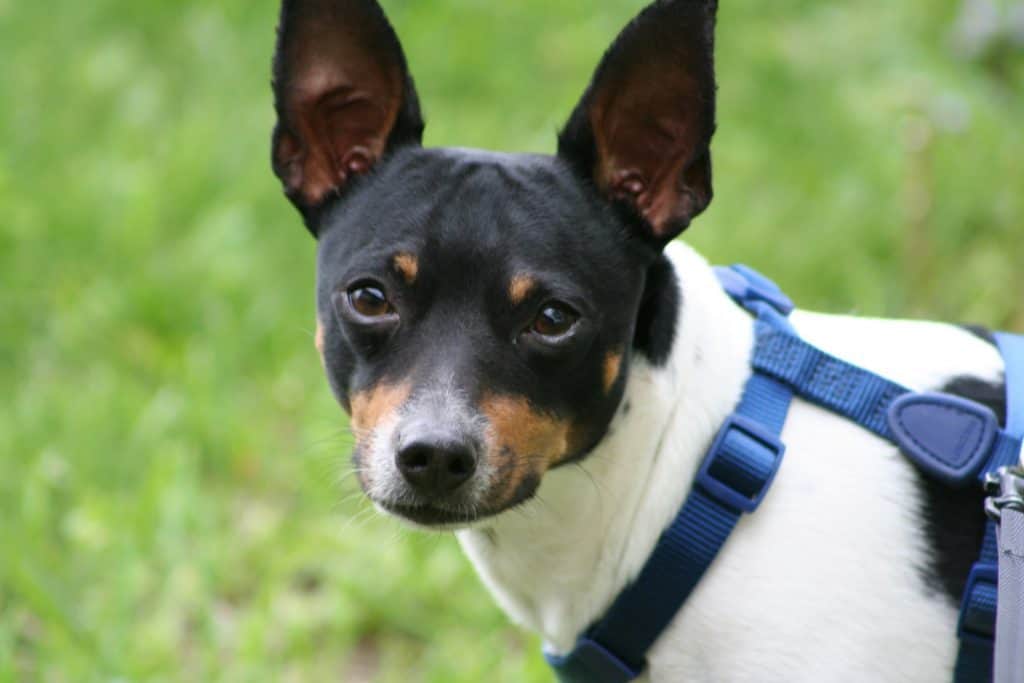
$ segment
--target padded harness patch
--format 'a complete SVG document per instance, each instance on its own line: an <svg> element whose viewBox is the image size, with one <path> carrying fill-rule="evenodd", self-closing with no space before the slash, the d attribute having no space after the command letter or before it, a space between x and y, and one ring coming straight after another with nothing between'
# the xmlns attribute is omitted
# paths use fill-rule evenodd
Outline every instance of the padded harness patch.
<svg viewBox="0 0 1024 683"><path fill-rule="evenodd" d="M960 487L973 483L978 473L985 464L999 426L996 415L986 406L948 394L925 393L905 395L895 400L889 408L888 421L893 438L907 457L928 474L952 486Z"/></svg>

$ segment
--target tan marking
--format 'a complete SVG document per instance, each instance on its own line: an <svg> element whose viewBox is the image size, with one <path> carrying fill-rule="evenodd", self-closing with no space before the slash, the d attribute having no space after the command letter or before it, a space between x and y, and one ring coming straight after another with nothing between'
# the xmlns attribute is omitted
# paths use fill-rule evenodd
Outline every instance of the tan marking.
<svg viewBox="0 0 1024 683"><path fill-rule="evenodd" d="M399 272L403 277L407 284L413 284L416 280L418 273L418 260L415 255L403 252L396 254L393 258L393 263L395 270Z"/></svg>
<svg viewBox="0 0 1024 683"><path fill-rule="evenodd" d="M565 455L568 449L570 422L548 416L533 409L525 398L521 397L489 395L481 402L481 411L489 420L488 439L491 453L500 460L500 475L503 485L503 497L507 499L513 495L522 481L530 475L540 476Z"/></svg>
<svg viewBox="0 0 1024 683"><path fill-rule="evenodd" d="M353 393L351 400L351 422L357 441L362 441L370 436L371 432L385 419L395 413L408 398L411 391L411 384L406 382L399 384L380 384L364 391Z"/></svg>
<svg viewBox="0 0 1024 683"><path fill-rule="evenodd" d="M622 354L616 351L609 351L606 355L604 362L604 390L606 394L610 392L614 386L619 376L621 370Z"/></svg>
<svg viewBox="0 0 1024 683"><path fill-rule="evenodd" d="M525 299L536 286L536 281L530 276L524 274L520 274L513 277L510 283L508 292L510 300L513 305L520 305Z"/></svg>
<svg viewBox="0 0 1024 683"><path fill-rule="evenodd" d="M506 447L525 457L543 456L547 459L560 456L567 448L568 423L536 411L524 397L491 395L482 400L481 409L489 421L492 435L501 447Z"/></svg>

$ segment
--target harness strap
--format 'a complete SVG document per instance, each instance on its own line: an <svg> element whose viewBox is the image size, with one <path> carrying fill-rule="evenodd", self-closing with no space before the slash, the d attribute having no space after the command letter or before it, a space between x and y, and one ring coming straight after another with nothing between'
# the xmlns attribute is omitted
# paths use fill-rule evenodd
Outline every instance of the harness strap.
<svg viewBox="0 0 1024 683"><path fill-rule="evenodd" d="M735 412L726 420L704 460L679 514L661 536L640 574L617 597L604 616L582 633L572 651L565 655L544 654L562 683L626 683L640 675L646 666L646 654L683 605L741 517L757 508L777 473L785 448L779 437L794 395L845 417L899 446L904 454L928 474L956 487L983 481L987 473L1020 460L1024 433L1024 338L1005 335L998 337L1007 363L1010 417L1007 430L1000 430L996 416L984 406L943 394L920 394L828 354L799 339L786 317L793 309L792 303L771 281L745 266L715 269L725 291L756 317L752 372ZM973 568L964 595L958 627L961 649L955 673L955 683L990 681L996 601L996 566L998 556L995 525L988 523L980 558Z"/></svg>
<svg viewBox="0 0 1024 683"><path fill-rule="evenodd" d="M788 331L768 327L759 319L756 349L752 363L756 371L775 378L791 387L802 398L849 419L879 436L899 445L906 456L929 474L953 486L982 483L986 473L1016 462L1021 452L1022 439L999 429L996 415L985 406L944 394L919 393L823 352Z"/></svg>
<svg viewBox="0 0 1024 683"><path fill-rule="evenodd" d="M719 431L676 518L662 534L640 574L617 597L604 616L580 636L572 651L565 655L544 654L562 683L625 683L639 676L646 667L646 654L686 601L742 516L755 510L767 491L781 463L784 447L779 438L794 392L786 384L756 371L746 384L738 406ZM738 269L732 278L732 293L739 303L768 325L791 329L786 317L793 307L777 287L765 279L751 284Z"/></svg>
<svg viewBox="0 0 1024 683"><path fill-rule="evenodd" d="M954 683L987 683L992 680L993 646L997 600L998 548L995 524L990 521L985 525L985 533L978 561L973 565L963 594L957 628L957 635L960 643L953 677Z"/></svg>

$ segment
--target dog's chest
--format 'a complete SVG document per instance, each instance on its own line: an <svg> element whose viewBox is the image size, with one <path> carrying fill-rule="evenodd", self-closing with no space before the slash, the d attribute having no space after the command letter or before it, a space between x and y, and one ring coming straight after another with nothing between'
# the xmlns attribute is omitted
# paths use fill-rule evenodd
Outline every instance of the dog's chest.
<svg viewBox="0 0 1024 683"><path fill-rule="evenodd" d="M783 435L788 454L765 502L755 514L745 517L689 600L649 655L652 681L941 680L955 659L955 605L926 578L932 546L925 528L925 501L918 476L892 446L840 417L797 400L792 407ZM636 363L623 407L603 445L581 466L548 474L537 501L496 523L489 533L465 532L459 537L489 587L510 616L542 634L551 650L569 650L577 634L599 616L626 582L640 570L660 532L677 511L710 438L736 401L746 378L751 336L749 319L727 302L703 261L684 246L670 250L683 291L677 336L670 359L662 368ZM957 377L968 376L995 383L1000 380L1003 364L994 348L960 329L943 325L827 316L797 312L792 319L802 336L821 348L914 389L938 389Z"/></svg>

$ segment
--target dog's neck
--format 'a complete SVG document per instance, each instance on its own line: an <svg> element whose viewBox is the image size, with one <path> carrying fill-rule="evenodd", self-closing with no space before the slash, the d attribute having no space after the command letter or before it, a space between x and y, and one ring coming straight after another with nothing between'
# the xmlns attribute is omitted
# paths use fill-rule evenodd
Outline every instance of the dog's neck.
<svg viewBox="0 0 1024 683"><path fill-rule="evenodd" d="M549 650L560 653L571 649L577 635L604 612L624 586L640 571L663 529L671 522L683 502L700 461L723 420L733 409L750 372L748 362L754 334L750 318L727 298L705 260L689 248L677 242L667 250L682 295L670 358L658 368L638 356L633 360L625 395L607 436L583 462L548 472L536 497L526 505L501 515L486 526L458 532L458 538L483 580L504 610L516 621L542 635Z"/></svg>

